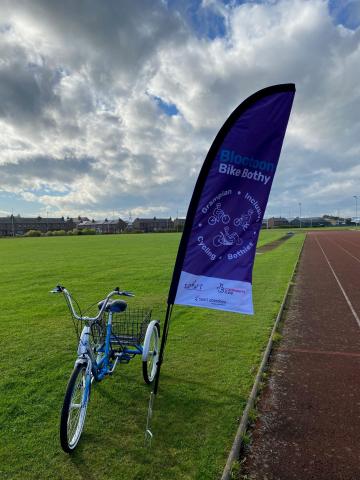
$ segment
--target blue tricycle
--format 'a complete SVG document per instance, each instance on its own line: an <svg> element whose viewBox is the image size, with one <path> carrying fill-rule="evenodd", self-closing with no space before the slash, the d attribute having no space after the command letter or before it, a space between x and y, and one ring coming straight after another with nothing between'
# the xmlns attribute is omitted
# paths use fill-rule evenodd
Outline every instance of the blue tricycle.
<svg viewBox="0 0 360 480"><path fill-rule="evenodd" d="M142 355L142 366L144 382L151 384L155 378L158 366L160 330L160 326L158 320L151 320L151 310L127 308L127 304L124 300L112 298L117 296L133 297L132 292L122 291L117 288L108 294L105 299L98 303L99 312L94 318L75 313L74 302L78 305L67 289L58 284L51 293L63 293L74 321L79 339L77 355L73 371L69 380L61 412L60 429L60 442L64 451L70 453L75 449L80 439L83 429L91 390L91 386L94 381L101 381L107 376L113 373L118 364L127 363L137 355Z"/></svg>

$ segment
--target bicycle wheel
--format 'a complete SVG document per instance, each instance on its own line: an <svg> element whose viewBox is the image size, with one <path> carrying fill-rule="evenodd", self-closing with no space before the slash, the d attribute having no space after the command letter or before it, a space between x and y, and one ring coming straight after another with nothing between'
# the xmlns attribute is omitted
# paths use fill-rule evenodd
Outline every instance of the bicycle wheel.
<svg viewBox="0 0 360 480"><path fill-rule="evenodd" d="M223 224L228 224L230 221L230 216L225 214L222 216L222 220Z"/></svg>
<svg viewBox="0 0 360 480"><path fill-rule="evenodd" d="M213 238L213 244L215 247L219 247L219 246L223 245L222 238L222 236L220 235L218 235Z"/></svg>
<svg viewBox="0 0 360 480"><path fill-rule="evenodd" d="M142 359L142 363L143 377L146 384L151 384L155 378L158 366L157 364L159 356L159 347L160 327L158 321L152 321L149 325L146 332L144 343L143 354Z"/></svg>
<svg viewBox="0 0 360 480"><path fill-rule="evenodd" d="M73 451L78 443L83 429L86 415L87 407L90 396L91 381L88 381L87 364L77 364L74 369L69 381L67 388L61 413L60 428L60 440L62 448L65 452L69 453Z"/></svg>

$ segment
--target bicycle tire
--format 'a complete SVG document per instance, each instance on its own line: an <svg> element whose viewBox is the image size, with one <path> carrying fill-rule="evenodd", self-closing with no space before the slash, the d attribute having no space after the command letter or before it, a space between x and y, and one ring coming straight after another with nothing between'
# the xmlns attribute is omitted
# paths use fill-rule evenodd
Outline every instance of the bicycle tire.
<svg viewBox="0 0 360 480"><path fill-rule="evenodd" d="M213 245L216 247L218 247L224 244L221 241L221 237L222 239L221 235L218 235L213 238Z"/></svg>
<svg viewBox="0 0 360 480"><path fill-rule="evenodd" d="M158 366L157 364L159 355L160 347L160 327L158 323L156 323L151 326L149 325L151 329L148 357L146 361L142 361L142 365L143 377L146 384L151 384L155 378L157 372Z"/></svg>
<svg viewBox="0 0 360 480"><path fill-rule="evenodd" d="M225 214L222 217L222 223L224 224L228 224L230 221L230 216Z"/></svg>
<svg viewBox="0 0 360 480"><path fill-rule="evenodd" d="M62 449L67 453L71 453L76 447L80 439L83 429L85 421L87 408L90 396L91 383L90 381L88 393L86 394L85 384L87 373L87 363L82 363L76 365L70 377L66 391L60 419L60 441ZM74 417L75 423L72 423L71 418L75 409L76 404L76 410L80 410L80 413ZM72 402L75 396L80 390L81 398L75 398L75 400L81 401L81 404ZM87 394L87 398L83 397Z"/></svg>

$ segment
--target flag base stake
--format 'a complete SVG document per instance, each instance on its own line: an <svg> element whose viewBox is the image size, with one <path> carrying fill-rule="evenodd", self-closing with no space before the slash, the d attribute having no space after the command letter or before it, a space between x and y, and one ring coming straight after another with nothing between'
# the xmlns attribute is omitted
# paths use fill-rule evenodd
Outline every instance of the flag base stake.
<svg viewBox="0 0 360 480"><path fill-rule="evenodd" d="M152 444L153 434L151 430L151 424L153 412L153 408L155 397L153 390L150 395L148 410L146 427L145 434L145 447L146 447L150 448Z"/></svg>
<svg viewBox="0 0 360 480"><path fill-rule="evenodd" d="M154 383L154 388L150 395L149 403L148 407L147 420L145 432L145 445L149 447L151 446L154 435L151 426L153 413L153 409L156 395L158 390L160 374L161 367L163 360L164 353L168 332L169 326L173 305L174 304L168 304L165 319L160 350L159 357L157 365L158 367Z"/></svg>

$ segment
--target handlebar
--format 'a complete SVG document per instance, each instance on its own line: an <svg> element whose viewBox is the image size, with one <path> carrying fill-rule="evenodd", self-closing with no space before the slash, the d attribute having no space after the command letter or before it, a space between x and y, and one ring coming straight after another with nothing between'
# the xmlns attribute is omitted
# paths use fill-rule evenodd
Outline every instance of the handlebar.
<svg viewBox="0 0 360 480"><path fill-rule="evenodd" d="M119 287L117 287L113 290L119 295L132 297L136 296L131 292L127 291L121 291L120 292Z"/></svg>
<svg viewBox="0 0 360 480"><path fill-rule="evenodd" d="M84 321L92 321L94 322L100 319L107 306L108 303L111 297L116 295L132 297L136 296L132 292L124 291L120 291L118 286L111 292L107 295L105 299L97 316L93 317L83 316L77 314L75 310L72 302L72 298L70 293L64 286L58 285L49 293L63 293L65 297L66 302L70 311L77 320Z"/></svg>

